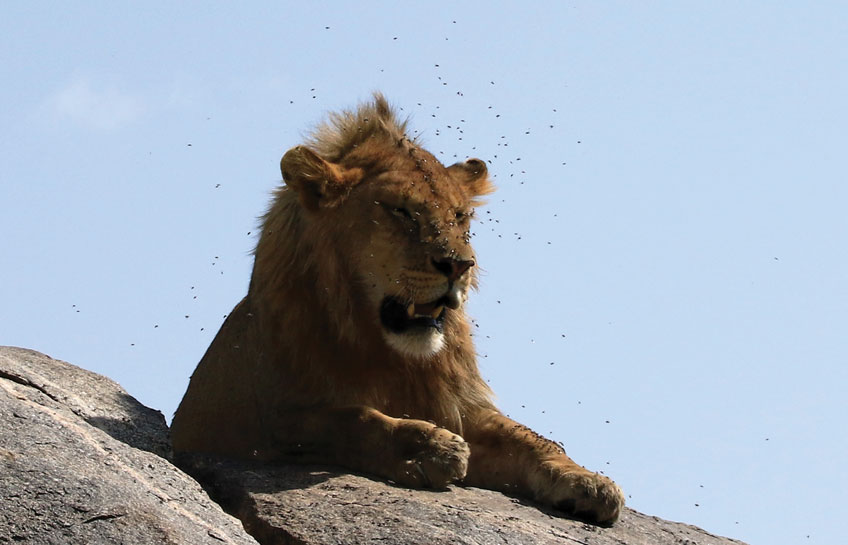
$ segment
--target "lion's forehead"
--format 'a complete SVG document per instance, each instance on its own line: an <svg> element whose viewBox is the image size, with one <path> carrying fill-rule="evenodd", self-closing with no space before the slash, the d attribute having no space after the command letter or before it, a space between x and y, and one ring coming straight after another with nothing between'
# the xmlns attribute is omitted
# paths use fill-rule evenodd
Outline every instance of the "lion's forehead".
<svg viewBox="0 0 848 545"><path fill-rule="evenodd" d="M446 174L439 176L426 176L416 171L387 171L382 173L374 179L376 192L385 198L394 200L396 204L402 204L435 212L441 211L447 214L466 210L470 205L471 197Z"/></svg>
<svg viewBox="0 0 848 545"><path fill-rule="evenodd" d="M471 197L461 185L457 184L446 167L431 153L423 148L407 143L401 146L389 145L383 140L372 140L358 147L342 160L345 166L362 168L365 172L365 178L408 199L414 199L424 204L429 203L459 207L466 205Z"/></svg>

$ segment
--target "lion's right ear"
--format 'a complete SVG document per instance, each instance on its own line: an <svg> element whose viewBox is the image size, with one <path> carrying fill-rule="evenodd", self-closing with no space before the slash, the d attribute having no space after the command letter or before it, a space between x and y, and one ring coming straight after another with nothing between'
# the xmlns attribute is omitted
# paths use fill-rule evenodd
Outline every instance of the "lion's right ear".
<svg viewBox="0 0 848 545"><path fill-rule="evenodd" d="M483 160L472 158L465 161L451 165L448 170L451 174L469 189L474 197L481 197L491 193L495 190L494 186L489 179L486 165Z"/></svg>
<svg viewBox="0 0 848 545"><path fill-rule="evenodd" d="M298 146L285 153L280 162L281 172L285 183L297 193L299 200L304 208L311 211L317 211L321 208L333 207L343 201L353 187L362 179L363 173L359 168L347 169L325 160L308 148L303 146Z"/></svg>

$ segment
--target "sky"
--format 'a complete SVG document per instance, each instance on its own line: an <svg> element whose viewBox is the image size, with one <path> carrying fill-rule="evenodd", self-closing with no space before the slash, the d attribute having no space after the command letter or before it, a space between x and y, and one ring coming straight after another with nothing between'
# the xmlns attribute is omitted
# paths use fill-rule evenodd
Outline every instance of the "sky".
<svg viewBox="0 0 848 545"><path fill-rule="evenodd" d="M231 308L246 293L258 223L280 178L278 159L329 111L355 106L379 89L403 112L431 151L448 164L473 156L486 160L498 190L478 213L474 241L483 275L470 304L481 370L505 413L563 444L574 459L617 480L634 509L760 545L841 543L848 530L841 503L848 481L846 330L848 323L848 179L844 162L848 87L848 6L839 2L365 2L354 4L326 2L77 2L61 6L35 1L0 3L0 343L31 348L111 377L142 402L172 417L193 369Z"/></svg>

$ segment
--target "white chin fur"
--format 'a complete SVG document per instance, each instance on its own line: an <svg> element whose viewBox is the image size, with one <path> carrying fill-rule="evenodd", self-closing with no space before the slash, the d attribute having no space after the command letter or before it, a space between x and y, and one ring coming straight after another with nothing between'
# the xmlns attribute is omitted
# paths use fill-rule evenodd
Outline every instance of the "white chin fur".
<svg viewBox="0 0 848 545"><path fill-rule="evenodd" d="M445 346L444 334L433 329L419 332L412 332L401 334L384 331L384 336L388 345L398 352L404 355L421 358L431 356L439 352Z"/></svg>

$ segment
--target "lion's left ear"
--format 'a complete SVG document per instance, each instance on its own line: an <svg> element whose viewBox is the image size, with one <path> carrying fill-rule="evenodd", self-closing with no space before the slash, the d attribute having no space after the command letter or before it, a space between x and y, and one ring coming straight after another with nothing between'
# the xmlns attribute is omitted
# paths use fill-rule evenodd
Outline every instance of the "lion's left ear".
<svg viewBox="0 0 848 545"><path fill-rule="evenodd" d="M449 166L448 170L454 178L458 180L466 186L474 196L482 196L492 193L495 189L488 177L488 172L485 163L481 159L472 158L460 163Z"/></svg>
<svg viewBox="0 0 848 545"><path fill-rule="evenodd" d="M285 183L297 193L299 200L304 208L314 212L320 209L336 206L348 195L350 191L363 178L363 172L360 168L346 169L339 165L325 160L306 146L298 146L288 151L282 158L280 163L281 171Z"/></svg>

